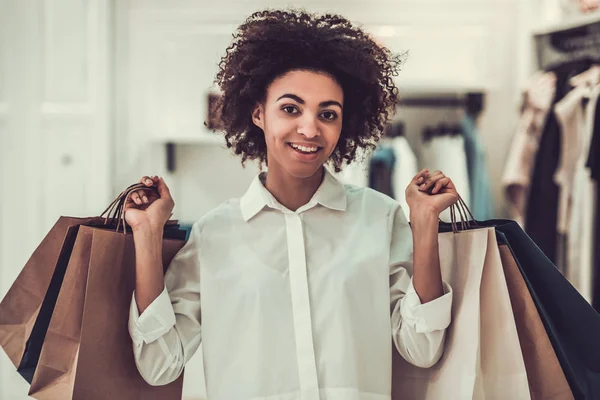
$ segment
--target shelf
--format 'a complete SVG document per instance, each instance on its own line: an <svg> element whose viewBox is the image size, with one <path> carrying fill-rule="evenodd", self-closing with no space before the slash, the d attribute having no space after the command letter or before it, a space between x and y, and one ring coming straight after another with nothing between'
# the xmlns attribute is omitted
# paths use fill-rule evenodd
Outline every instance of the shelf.
<svg viewBox="0 0 600 400"><path fill-rule="evenodd" d="M600 12L595 12L588 15L582 15L569 18L564 20L549 24L545 24L536 29L533 30L533 35L536 36L544 35L556 32L558 32L600 22Z"/></svg>
<svg viewBox="0 0 600 400"><path fill-rule="evenodd" d="M151 142L165 144L169 143L180 144L184 144L211 145L225 145L225 140L221 133L200 133L196 135L175 136L169 137L161 137L153 138Z"/></svg>
<svg viewBox="0 0 600 400"><path fill-rule="evenodd" d="M399 90L401 98L402 97L413 95L422 95L445 94L449 95L470 93L475 92L484 93L496 90L497 89L496 85L486 82L473 82L469 83L443 82L445 81L435 82L421 83L408 80L398 80L395 82Z"/></svg>
<svg viewBox="0 0 600 400"><path fill-rule="evenodd" d="M217 146L225 148L225 140L221 133L205 132L195 135L176 136L166 137L156 137L152 139L152 142L164 145L165 150L167 170L172 173L176 171L176 145L192 145Z"/></svg>

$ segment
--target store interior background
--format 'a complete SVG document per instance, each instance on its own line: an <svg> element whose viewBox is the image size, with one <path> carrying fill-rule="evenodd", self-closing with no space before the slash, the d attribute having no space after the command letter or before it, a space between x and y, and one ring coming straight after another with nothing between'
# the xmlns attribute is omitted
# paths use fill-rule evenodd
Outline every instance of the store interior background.
<svg viewBox="0 0 600 400"><path fill-rule="evenodd" d="M536 68L533 33L586 20L600 20L600 13L578 14L575 2L554 0L306 0L293 2L273 0L171 0L0 0L0 298L5 294L30 255L59 216L91 216L100 214L118 193L144 175L162 175L170 187L176 203L174 218L190 224L226 199L241 196L259 168L250 162L245 169L224 145L222 137L204 128L208 97L218 62L231 38L231 33L250 13L265 8L302 7L312 12L336 12L362 25L393 51L410 51L397 81L401 96L459 97L470 92L484 92L485 104L477 123L485 149L497 218L508 216L500 180L518 118L523 87ZM452 108L408 108L399 109L396 119L404 121L409 142L418 153L420 131L426 124L458 121L459 111ZM0 400L26 399L27 383L17 374L4 353L0 351ZM186 368L184 399L204 399L201 351ZM174 166L168 169L167 155L171 153Z"/></svg>

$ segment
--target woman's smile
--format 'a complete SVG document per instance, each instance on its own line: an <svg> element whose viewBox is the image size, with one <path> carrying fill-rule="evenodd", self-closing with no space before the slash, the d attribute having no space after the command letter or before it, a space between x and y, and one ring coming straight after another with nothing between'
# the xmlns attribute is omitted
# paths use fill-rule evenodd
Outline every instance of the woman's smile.
<svg viewBox="0 0 600 400"><path fill-rule="evenodd" d="M294 143L288 143L288 146L294 154L294 155L299 161L308 162L314 161L318 159L323 148L312 144L307 144L292 142Z"/></svg>

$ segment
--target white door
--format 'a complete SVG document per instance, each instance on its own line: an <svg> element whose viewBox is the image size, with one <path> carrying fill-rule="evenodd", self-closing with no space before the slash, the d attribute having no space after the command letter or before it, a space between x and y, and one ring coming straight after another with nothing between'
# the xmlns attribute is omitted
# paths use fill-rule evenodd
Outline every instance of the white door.
<svg viewBox="0 0 600 400"><path fill-rule="evenodd" d="M39 1L0 0L0 299L4 296L35 248L60 215L84 216L97 215L103 211L111 196L111 172L109 94L110 39L109 0L87 1L83 0ZM28 385L17 373L5 354L0 350L0 400L27 399Z"/></svg>

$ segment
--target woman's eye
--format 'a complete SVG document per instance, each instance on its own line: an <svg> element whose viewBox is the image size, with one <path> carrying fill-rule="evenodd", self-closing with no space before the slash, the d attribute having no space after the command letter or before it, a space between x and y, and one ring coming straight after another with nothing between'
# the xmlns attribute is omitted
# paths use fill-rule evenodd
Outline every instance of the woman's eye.
<svg viewBox="0 0 600 400"><path fill-rule="evenodd" d="M333 120L337 118L337 114L335 112L329 111L327 111L322 113L323 118L327 120Z"/></svg>
<svg viewBox="0 0 600 400"><path fill-rule="evenodd" d="M282 108L283 111L289 114L296 114L298 111L296 107L290 106L286 106Z"/></svg>

